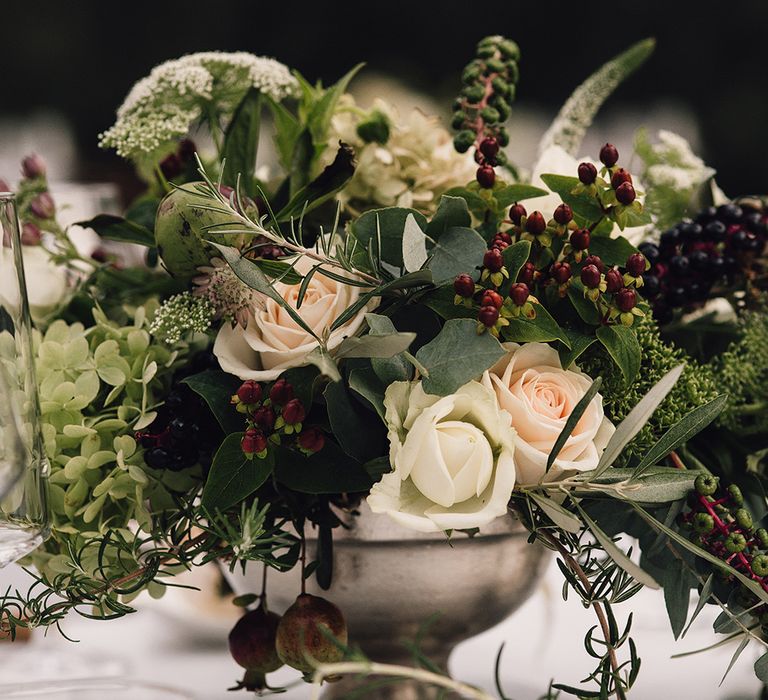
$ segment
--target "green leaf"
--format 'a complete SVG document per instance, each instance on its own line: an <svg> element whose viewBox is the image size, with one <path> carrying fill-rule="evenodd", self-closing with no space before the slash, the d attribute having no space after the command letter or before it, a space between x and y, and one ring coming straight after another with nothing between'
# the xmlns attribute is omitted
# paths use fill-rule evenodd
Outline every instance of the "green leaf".
<svg viewBox="0 0 768 700"><path fill-rule="evenodd" d="M721 686L725 679L744 650L748 645L752 639L748 634L745 634L741 640L739 645L732 656L728 666L720 682Z"/></svg>
<svg viewBox="0 0 768 700"><path fill-rule="evenodd" d="M274 140L282 165L286 170L290 170L292 155L298 138L302 131L302 127L297 118L283 105L269 98L269 106L272 113L275 129L275 135Z"/></svg>
<svg viewBox="0 0 768 700"><path fill-rule="evenodd" d="M299 399L304 406L308 411L313 402L316 389L321 382L321 375L316 366L312 365L291 368L282 372L280 376L288 382L293 387L295 398Z"/></svg>
<svg viewBox="0 0 768 700"><path fill-rule="evenodd" d="M277 449L275 473L277 480L285 486L300 493L317 494L359 493L368 491L374 482L361 464L344 453L338 445L330 440L326 440L324 448L319 452L307 457L296 451L283 446Z"/></svg>
<svg viewBox="0 0 768 700"><path fill-rule="evenodd" d="M568 369L591 345L597 341L596 337L591 335L587 335L571 329L564 329L570 341L571 348L559 348L560 359L563 369Z"/></svg>
<svg viewBox="0 0 768 700"><path fill-rule="evenodd" d="M477 315L476 309L469 308L461 304L454 304L455 294L452 284L445 284L434 290L430 291L420 298L420 302L437 313L442 318L448 320L462 318L467 318L476 319Z"/></svg>
<svg viewBox="0 0 768 700"><path fill-rule="evenodd" d="M372 367L355 367L349 374L348 380L349 388L354 392L366 400L383 421L385 417L385 410L383 401L387 384L385 384ZM399 381L403 379L399 377L392 381ZM405 378L406 380L410 378L410 372Z"/></svg>
<svg viewBox="0 0 768 700"><path fill-rule="evenodd" d="M451 394L468 382L481 376L483 372L493 366L505 353L498 340L489 333L476 334L476 322L468 319L454 319L446 322L438 336L420 348L416 355L416 360L428 371L428 376L423 378L423 389L428 393L443 396Z"/></svg>
<svg viewBox="0 0 768 700"><path fill-rule="evenodd" d="M768 684L768 652L758 658L754 665L754 671L757 678L765 684Z"/></svg>
<svg viewBox="0 0 768 700"><path fill-rule="evenodd" d="M487 251L487 243L474 229L456 227L447 229L435 243L427 267L432 272L434 284L439 285L445 282L451 281L458 275L464 273L474 274L475 268L482 264L483 257Z"/></svg>
<svg viewBox="0 0 768 700"><path fill-rule="evenodd" d="M334 85L325 91L322 96L313 106L307 120L314 144L324 146L327 140L327 134L334 111L339 100L346 91L349 84L356 74L360 71L364 64L360 62L349 71Z"/></svg>
<svg viewBox="0 0 768 700"><path fill-rule="evenodd" d="M411 365L403 353L392 357L383 358L371 357L371 368L377 378L386 386L395 381L406 381L412 377ZM376 336L389 335L398 331L389 317L377 314L367 313L366 319L371 335Z"/></svg>
<svg viewBox="0 0 768 700"><path fill-rule="evenodd" d="M595 521L594 522L577 502L576 506L585 522L594 536L606 552L617 565L623 569L638 582L652 589L657 589L661 586L650 575L639 566L630 560L629 558L598 525Z"/></svg>
<svg viewBox="0 0 768 700"><path fill-rule="evenodd" d="M614 468L606 470L602 474L596 475L596 470L591 472L585 472L573 478L587 482L601 484L612 484L627 482L624 491L627 497L636 502L647 504L659 504L672 502L685 498L692 488L698 472L691 470L682 470L665 467L653 467L637 480L633 480L633 469L622 469ZM578 488L574 492L587 496L587 492L580 492Z"/></svg>
<svg viewBox="0 0 768 700"><path fill-rule="evenodd" d="M543 305L535 304L536 315L534 319L528 319L521 316L508 319L510 324L502 328L501 333L506 340L519 343L534 342L549 342L557 340L561 341L566 347L570 347L570 339L566 333L549 313Z"/></svg>
<svg viewBox="0 0 768 700"><path fill-rule="evenodd" d="M353 260L354 264L364 265L368 264L368 246L372 242L375 247L380 233L381 250L381 256L384 261L398 268L403 268L402 245L402 237L407 217L412 214L416 222L422 230L426 229L427 223L426 218L419 212L412 209L393 207L367 211L351 224L351 234L357 240L358 244Z"/></svg>
<svg viewBox="0 0 768 700"><path fill-rule="evenodd" d="M342 382L328 383L324 393L328 415L333 435L345 453L360 462L366 462L386 452L386 427L378 415L365 409L359 402L355 400Z"/></svg>
<svg viewBox="0 0 768 700"><path fill-rule="evenodd" d="M531 246L531 242L527 240L520 240L504 249L503 254L504 264L509 274L510 285L516 281L519 273L523 266L528 260L530 256Z"/></svg>
<svg viewBox="0 0 768 700"><path fill-rule="evenodd" d="M225 159L222 181L234 187L237 183L239 175L242 189L250 196L255 196L253 179L256 163L262 106L262 92L255 87L251 87L236 108L226 132L221 156Z"/></svg>
<svg viewBox="0 0 768 700"><path fill-rule="evenodd" d="M572 279L571 284L568 289L568 298L578 314L585 323L592 326L596 326L600 324L601 320L601 316L597 307L594 303L584 296L584 287L579 279Z"/></svg>
<svg viewBox="0 0 768 700"><path fill-rule="evenodd" d="M489 205L487 201L481 197L478 193L465 187L454 187L446 191L443 196L447 196L460 198L464 200L470 210L476 213L481 213L487 210Z"/></svg>
<svg viewBox="0 0 768 700"><path fill-rule="evenodd" d="M555 525L564 530L575 534L580 532L583 526L581 520L574 514L565 509L565 508L548 497L531 491L529 495L535 502L539 506Z"/></svg>
<svg viewBox="0 0 768 700"><path fill-rule="evenodd" d="M292 218L296 218L313 210L330 199L346 185L355 173L354 151L347 144L341 143L332 163L325 167L319 176L297 191L290 200L275 216L278 222L287 221Z"/></svg>
<svg viewBox="0 0 768 700"><path fill-rule="evenodd" d="M431 239L436 240L448 229L457 227L466 228L471 226L471 216L469 212L466 200L461 197L442 195L436 212L426 229L426 233Z"/></svg>
<svg viewBox="0 0 768 700"><path fill-rule="evenodd" d="M637 466L635 474L640 475L649 467L665 457L707 426L722 412L728 401L728 396L723 394L703 405L697 407L670 428L648 451Z"/></svg>
<svg viewBox="0 0 768 700"><path fill-rule="evenodd" d="M252 262L271 278L288 285L294 285L302 282L302 276L295 271L293 264L278 260L256 259Z"/></svg>
<svg viewBox="0 0 768 700"><path fill-rule="evenodd" d="M603 216L603 211L600 205L596 202L595 197L586 192L574 195L573 190L581 185L577 177L566 176L554 174L542 174L541 179L552 191L557 193L565 203L572 207L574 213L582 217L589 222L595 222Z"/></svg>
<svg viewBox="0 0 768 700"><path fill-rule="evenodd" d="M624 448L642 428L657 408L672 389L682 373L685 365L678 365L663 376L651 390L644 396L619 425L609 441L600 459L595 472L599 475L612 464Z"/></svg>
<svg viewBox="0 0 768 700"><path fill-rule="evenodd" d="M613 325L609 326L600 326L596 332L597 338L606 349L621 371L627 386L633 383L640 369L641 359L641 349L635 332L631 328L621 325Z"/></svg>
<svg viewBox="0 0 768 700"><path fill-rule="evenodd" d="M539 154L552 145L559 145L576 158L584 136L601 106L619 85L647 60L655 48L655 40L650 38L639 42L606 63L577 88L563 106L539 144Z"/></svg>
<svg viewBox="0 0 768 700"><path fill-rule="evenodd" d="M555 443L548 457L546 465L545 474L551 467L581 418L584 412L598 391L602 383L602 377L595 378L590 387L573 409Z"/></svg>
<svg viewBox="0 0 768 700"><path fill-rule="evenodd" d="M154 230L157 212L161 200L153 196L145 195L132 203L125 212L125 219L131 222L139 225L150 231Z"/></svg>
<svg viewBox="0 0 768 700"><path fill-rule="evenodd" d="M623 267L626 263L628 257L639 251L628 240L622 237L613 238L606 236L593 236L590 241L589 250L590 255L598 255L607 266L619 265Z"/></svg>
<svg viewBox="0 0 768 700"><path fill-rule="evenodd" d="M268 478L274 469L274 456L272 448L264 459L247 459L243 453L240 444L244 433L231 433L225 438L215 455L202 495L202 505L210 512L217 510L223 511L245 499L263 484Z"/></svg>
<svg viewBox="0 0 768 700"><path fill-rule="evenodd" d="M496 200L499 209L503 209L519 201L542 196L546 196L548 192L541 188L527 184L513 184L498 190L494 190L493 195Z"/></svg>
<svg viewBox="0 0 768 700"><path fill-rule="evenodd" d="M220 370L208 370L185 378L181 381L203 398L225 433L231 433L243 430L245 423L244 415L237 412L231 402L231 398L243 382L239 378Z"/></svg>
<svg viewBox="0 0 768 700"><path fill-rule="evenodd" d="M153 231L138 223L116 216L105 214L101 214L89 220L77 222L75 225L95 230L103 239L136 244L151 247L155 245L155 240Z"/></svg>
<svg viewBox="0 0 768 700"><path fill-rule="evenodd" d="M682 633L683 638L688 630L705 606L710 598L715 578L715 574L711 572L704 583L700 592L696 607L689 620L686 628Z"/></svg>
<svg viewBox="0 0 768 700"><path fill-rule="evenodd" d="M315 349L308 354L306 358L307 363L318 368L321 374L328 378L332 382L339 382L341 378L336 362L324 348L318 345Z"/></svg>
<svg viewBox="0 0 768 700"><path fill-rule="evenodd" d="M406 219L402 236L402 256L405 269L409 272L414 272L419 270L423 266L427 259L427 238L423 230L420 228L413 215L409 214Z"/></svg>
<svg viewBox="0 0 768 700"><path fill-rule="evenodd" d="M358 337L349 337L343 341L334 354L336 359L349 358L391 358L407 350L416 337L416 333L410 332L395 332L385 335L378 335L368 334Z"/></svg>
<svg viewBox="0 0 768 700"><path fill-rule="evenodd" d="M688 612L690 597L690 588L687 573L680 561L676 560L672 568L666 571L664 579L664 591L665 605L674 637L677 641L685 626Z"/></svg>

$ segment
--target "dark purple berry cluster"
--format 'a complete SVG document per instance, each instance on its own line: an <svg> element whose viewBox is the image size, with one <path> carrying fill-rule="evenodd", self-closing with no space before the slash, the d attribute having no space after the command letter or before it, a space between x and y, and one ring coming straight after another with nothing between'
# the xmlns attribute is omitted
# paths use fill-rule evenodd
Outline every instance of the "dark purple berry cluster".
<svg viewBox="0 0 768 700"><path fill-rule="evenodd" d="M764 253L768 239L768 213L756 199L705 208L692 220L684 220L661 234L658 245L647 241L638 247L652 265L644 277L644 284L640 291L652 305L655 319L662 325L673 320L675 310L696 307L726 287L732 287L741 276L748 275L756 259Z"/></svg>

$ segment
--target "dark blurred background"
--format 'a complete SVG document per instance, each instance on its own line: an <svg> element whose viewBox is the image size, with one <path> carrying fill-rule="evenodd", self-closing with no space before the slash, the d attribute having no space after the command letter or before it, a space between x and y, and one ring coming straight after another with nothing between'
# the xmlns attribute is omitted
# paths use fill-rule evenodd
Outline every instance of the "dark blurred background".
<svg viewBox="0 0 768 700"><path fill-rule="evenodd" d="M472 57L475 42L488 33L502 33L516 40L523 51L517 105L537 108L549 119L576 85L604 61L642 37L656 36L659 47L650 62L614 95L606 111L631 108L640 116L655 104L677 105L690 111L698 124L700 153L718 172L718 181L727 193L768 192L768 139L763 131L768 123L768 50L768 3L762 0L721 3L601 1L537 2L419 1L358 2L352 3L233 0L226 2L156 2L17 2L0 23L0 65L5 67L0 123L28 119L42 110L59 112L74 130L76 161L73 176L87 180L119 178L126 168L115 155L97 149L97 134L112 124L114 112L133 83L160 61L198 50L244 50L275 57L314 79L334 80L358 60L366 60L371 72L396 74L414 87L450 104L462 66Z"/></svg>

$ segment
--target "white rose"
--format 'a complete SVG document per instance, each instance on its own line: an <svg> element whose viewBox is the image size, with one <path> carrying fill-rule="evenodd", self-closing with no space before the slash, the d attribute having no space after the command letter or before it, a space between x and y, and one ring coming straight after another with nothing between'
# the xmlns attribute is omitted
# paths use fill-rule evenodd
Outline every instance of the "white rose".
<svg viewBox="0 0 768 700"><path fill-rule="evenodd" d="M213 349L222 369L244 380L269 381L276 379L285 369L307 364L306 356L318 346L318 341L295 321L277 301L264 297L262 306L253 308L247 312L247 326L224 324L219 331ZM361 296L361 288L344 284L315 272L309 283L302 304L297 313L318 337L322 338L336 319ZM356 315L330 333L327 340L327 347L330 352L340 345L343 340L357 332L364 320L364 316L378 305L378 299L374 298L361 308ZM290 285L278 282L274 285L275 291L296 310L300 284ZM300 275L306 275L316 263L303 256L294 267Z"/></svg>
<svg viewBox="0 0 768 700"><path fill-rule="evenodd" d="M482 383L495 392L500 408L511 417L511 424L515 431L515 459L519 483L530 484L539 482L545 475L547 459L575 406L592 385L592 379L575 367L563 371L557 350L544 343L529 343L522 345L508 343L503 346L510 352L482 376ZM598 392L589 404L552 466L546 477L555 477L564 470L586 471L595 468L603 451L615 428L604 415L601 396Z"/></svg>
<svg viewBox="0 0 768 700"><path fill-rule="evenodd" d="M39 245L23 245L22 254L30 311L34 321L42 322L52 314L66 299L70 291L69 274L66 268L53 262L50 253ZM0 253L0 302L16 309L19 304L19 291L13 254L11 248L3 247Z"/></svg>
<svg viewBox="0 0 768 700"><path fill-rule="evenodd" d="M442 397L426 394L420 382L395 382L387 388L384 402L389 433L391 471L374 485L367 500L372 512L385 513L404 526L424 532L477 528L504 514L515 483L514 430L509 429L509 416L500 411L492 391L477 382L467 383L453 395Z"/></svg>
<svg viewBox="0 0 768 700"><path fill-rule="evenodd" d="M554 174L573 177L577 176L578 165L582 162L589 162L596 166L599 172L602 164L589 158L576 159L560 146L552 145L543 151L534 166L531 178L531 184L544 189L549 189L540 176L544 174ZM553 192L547 195L526 200L525 205L529 212L539 210L547 217L551 217L555 209L562 201L559 194ZM641 242L646 236L647 226L628 227L622 231L615 224L610 236L615 237L621 235L635 245ZM642 184L636 181L636 188L642 190Z"/></svg>

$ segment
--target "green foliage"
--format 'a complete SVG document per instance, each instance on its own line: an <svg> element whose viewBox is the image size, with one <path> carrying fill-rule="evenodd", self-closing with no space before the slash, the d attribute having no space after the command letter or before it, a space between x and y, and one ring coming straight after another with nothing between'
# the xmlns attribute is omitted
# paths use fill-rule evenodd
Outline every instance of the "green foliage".
<svg viewBox="0 0 768 700"><path fill-rule="evenodd" d="M620 461L625 464L632 455L640 457L671 427L693 409L714 399L719 393L713 373L705 366L700 365L678 348L663 341L655 324L651 319L639 320L633 327L641 350L639 371L635 380L627 387L623 376L617 373L607 352L601 345L595 344L588 348L578 362L581 369L591 376L603 376L602 396L606 414L614 424L619 423L651 388L669 371L681 363L687 364L680 379L667 397L623 453Z"/></svg>

